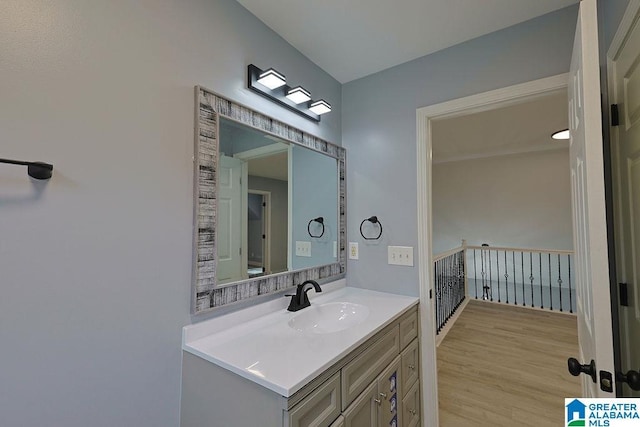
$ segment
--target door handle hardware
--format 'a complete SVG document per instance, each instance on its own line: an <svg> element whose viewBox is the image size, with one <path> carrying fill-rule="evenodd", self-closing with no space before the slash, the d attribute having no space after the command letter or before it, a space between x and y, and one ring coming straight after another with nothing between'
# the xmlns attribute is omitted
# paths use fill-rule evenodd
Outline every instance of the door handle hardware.
<svg viewBox="0 0 640 427"><path fill-rule="evenodd" d="M635 391L640 391L640 374L638 371L630 370L625 374L621 372L616 372L616 381L627 383L630 388Z"/></svg>
<svg viewBox="0 0 640 427"><path fill-rule="evenodd" d="M380 397L385 398L387 397L387 394L382 392L380 392L379 395Z"/></svg>
<svg viewBox="0 0 640 427"><path fill-rule="evenodd" d="M381 399L373 399L378 405L379 407L381 404Z"/></svg>
<svg viewBox="0 0 640 427"><path fill-rule="evenodd" d="M590 364L581 365L577 359L573 358L568 358L568 369L571 375L578 376L582 373L589 375L594 383L597 383L596 374L596 368L595 361L591 360Z"/></svg>

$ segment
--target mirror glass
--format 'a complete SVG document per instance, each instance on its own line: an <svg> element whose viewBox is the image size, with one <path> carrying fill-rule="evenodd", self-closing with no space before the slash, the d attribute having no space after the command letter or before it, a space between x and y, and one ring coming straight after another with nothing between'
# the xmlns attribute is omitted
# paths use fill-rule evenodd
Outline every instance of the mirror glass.
<svg viewBox="0 0 640 427"><path fill-rule="evenodd" d="M338 217L339 209L338 159L287 141L221 116L219 126L219 138L217 218L217 265L216 276L218 286L242 280L336 263L339 237Z"/></svg>

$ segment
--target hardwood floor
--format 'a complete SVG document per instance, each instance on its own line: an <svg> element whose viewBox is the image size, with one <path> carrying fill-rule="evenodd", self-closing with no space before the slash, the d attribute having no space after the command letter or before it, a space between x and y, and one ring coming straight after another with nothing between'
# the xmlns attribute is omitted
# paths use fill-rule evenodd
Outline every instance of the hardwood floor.
<svg viewBox="0 0 640 427"><path fill-rule="evenodd" d="M562 425L564 418L564 398L581 396L580 379L570 375L567 370L567 358L578 354L576 317L560 314L471 300L437 349L439 405L440 427L486 426L545 426Z"/></svg>

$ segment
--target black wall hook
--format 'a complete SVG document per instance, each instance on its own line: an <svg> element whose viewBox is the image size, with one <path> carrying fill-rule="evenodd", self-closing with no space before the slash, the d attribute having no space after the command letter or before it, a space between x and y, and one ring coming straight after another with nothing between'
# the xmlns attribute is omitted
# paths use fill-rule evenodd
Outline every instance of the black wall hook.
<svg viewBox="0 0 640 427"><path fill-rule="evenodd" d="M313 238L319 238L323 236L324 234L325 229L324 222L324 218L322 217L318 217L309 221L308 226L308 234ZM313 235L311 232L310 227L312 223L312 222L316 222L322 225L322 230L320 234L318 235Z"/></svg>
<svg viewBox="0 0 640 427"><path fill-rule="evenodd" d="M52 177L53 165L48 163L40 162L30 162L14 160L0 158L0 163L12 164L19 165L28 166L28 175L33 178L41 180L49 179Z"/></svg>
<svg viewBox="0 0 640 427"><path fill-rule="evenodd" d="M360 233L362 237L366 240L377 240L381 237L383 230L381 222L378 220L377 216L372 216L370 217L365 219L361 222L360 227ZM373 223L371 224L378 224L379 226L379 234L375 237L366 237L363 232L363 226L366 221Z"/></svg>

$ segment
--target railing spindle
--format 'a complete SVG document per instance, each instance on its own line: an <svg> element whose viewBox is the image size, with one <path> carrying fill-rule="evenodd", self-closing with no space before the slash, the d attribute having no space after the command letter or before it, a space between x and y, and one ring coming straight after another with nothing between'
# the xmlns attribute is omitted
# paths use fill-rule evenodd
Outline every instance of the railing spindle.
<svg viewBox="0 0 640 427"><path fill-rule="evenodd" d="M553 306L552 287L552 281L551 262L551 255L549 252L548 257L548 265L549 281L549 285L550 305L550 310L553 310Z"/></svg>
<svg viewBox="0 0 640 427"><path fill-rule="evenodd" d="M559 294L560 312L564 311L563 310L562 297L562 282L563 284L561 277L561 258L560 254L557 255L558 259L558 282Z"/></svg>
<svg viewBox="0 0 640 427"><path fill-rule="evenodd" d="M496 273L497 279L498 298L498 302L501 302L500 280L500 275L499 258L500 260L499 254L497 249L496 251L496 265L497 275Z"/></svg>
<svg viewBox="0 0 640 427"><path fill-rule="evenodd" d="M513 270L513 276L514 296L514 305L518 305L517 300L516 279L516 266L515 251L512 252Z"/></svg>
<svg viewBox="0 0 640 427"><path fill-rule="evenodd" d="M484 248L480 250L480 266L482 267L482 271L480 273L482 276L482 299L484 300L489 299L489 295L487 291L485 280L486 276L487 278L487 274L484 268L484 258L485 260L484 252Z"/></svg>
<svg viewBox="0 0 640 427"><path fill-rule="evenodd" d="M489 248L488 252L488 256L489 276L489 290L488 290L490 297L490 301L493 302L492 282L492 278L491 259L491 251Z"/></svg>
<svg viewBox="0 0 640 427"><path fill-rule="evenodd" d="M539 260L540 280L540 295L541 299L540 304L541 304L541 308L544 308L543 299L543 292L542 273L542 255L540 252L539 256Z"/></svg>
<svg viewBox="0 0 640 427"><path fill-rule="evenodd" d="M524 270L525 272L524 265L524 252L521 252L521 263L522 283L522 305L524 306L526 305L525 300L526 300L525 295L525 283Z"/></svg>
<svg viewBox="0 0 640 427"><path fill-rule="evenodd" d="M477 292L477 272L476 253L476 249L473 249L474 263L474 283L475 295L475 299L479 298L478 297Z"/></svg>
<svg viewBox="0 0 640 427"><path fill-rule="evenodd" d="M505 249L504 254L504 260L505 272L504 276L505 278L506 298L506 303L509 304L509 300L508 281L509 276L508 272L507 257L507 252Z"/></svg>
<svg viewBox="0 0 640 427"><path fill-rule="evenodd" d="M570 309L570 313L573 313L572 294L572 289L571 284L572 286L571 277L571 258L570 253L568 256L567 254L568 260L569 289Z"/></svg>
<svg viewBox="0 0 640 427"><path fill-rule="evenodd" d="M534 307L534 299L533 280L534 282L533 270L532 259L533 259L532 255L534 254L530 253L530 276L529 276L531 291L531 307Z"/></svg>

